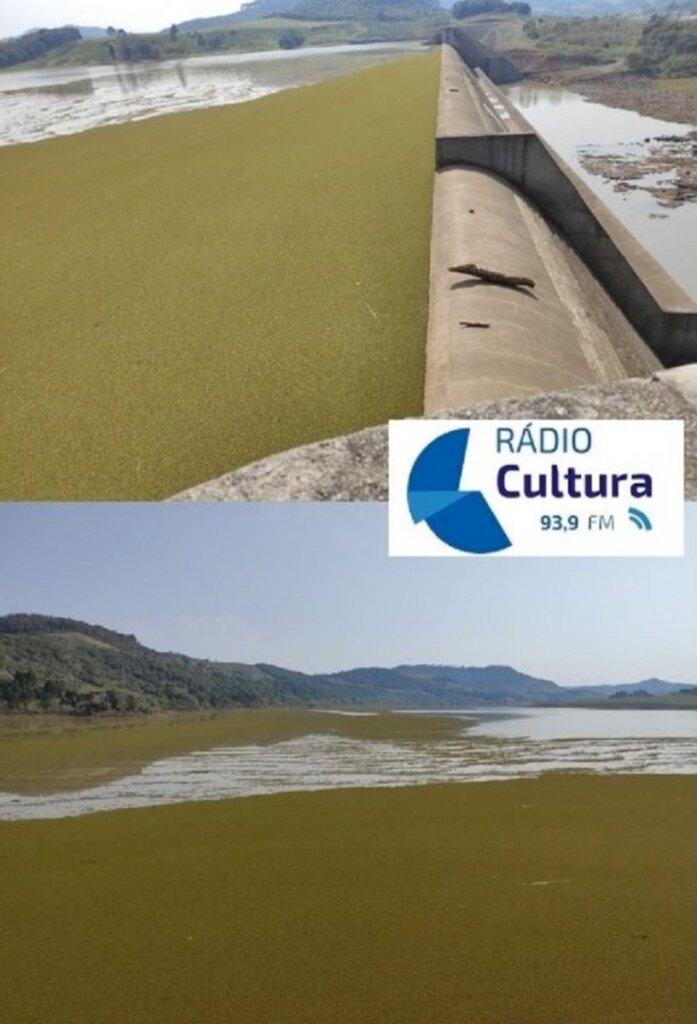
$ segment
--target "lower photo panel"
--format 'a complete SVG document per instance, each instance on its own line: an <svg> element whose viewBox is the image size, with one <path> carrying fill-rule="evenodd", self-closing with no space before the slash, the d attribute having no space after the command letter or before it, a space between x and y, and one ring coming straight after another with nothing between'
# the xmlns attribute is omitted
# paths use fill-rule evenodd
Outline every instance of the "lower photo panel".
<svg viewBox="0 0 697 1024"><path fill-rule="evenodd" d="M388 558L386 504L223 504L0 505L0 931L4 1018L11 1024L548 1024L694 1024L697 1014L697 633L697 505L687 505L684 558Z"/></svg>

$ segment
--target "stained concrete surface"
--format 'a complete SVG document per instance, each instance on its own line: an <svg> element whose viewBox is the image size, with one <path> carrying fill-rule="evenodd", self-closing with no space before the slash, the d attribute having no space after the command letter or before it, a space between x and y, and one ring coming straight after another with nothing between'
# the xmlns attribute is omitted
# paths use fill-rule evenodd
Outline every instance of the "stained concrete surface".
<svg viewBox="0 0 697 1024"><path fill-rule="evenodd" d="M480 70L471 71L450 46L443 46L436 146L436 164L442 174L444 168L468 169L470 185L461 188L462 194L476 196L476 184L482 175L496 176L554 226L563 244L601 283L604 304L610 299L666 367L688 364L697 360L697 305L607 208L603 202L539 136L515 107ZM433 237L432 261L444 239L443 220L457 222L462 230L466 221L461 200L450 198L439 204L436 196ZM491 242L498 235L505 238L494 216L489 226Z"/></svg>
<svg viewBox="0 0 697 1024"><path fill-rule="evenodd" d="M661 364L566 242L519 192L492 174L466 167L451 167L438 172L435 181L430 280L430 303L426 366L425 411L429 413L470 403L615 381L649 374ZM450 266L471 263L500 272L531 277L535 288L509 288L450 272Z"/></svg>

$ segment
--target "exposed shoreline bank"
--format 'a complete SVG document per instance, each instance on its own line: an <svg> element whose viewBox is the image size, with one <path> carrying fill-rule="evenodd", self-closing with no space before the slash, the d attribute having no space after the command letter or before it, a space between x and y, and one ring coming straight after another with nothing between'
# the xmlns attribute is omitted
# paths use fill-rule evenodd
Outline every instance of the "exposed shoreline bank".
<svg viewBox="0 0 697 1024"><path fill-rule="evenodd" d="M544 85L567 88L582 95L591 100L614 108L630 110L656 119L697 127L697 79L651 79L625 72L604 74L597 70L591 75L586 68L537 74L529 77L528 81Z"/></svg>

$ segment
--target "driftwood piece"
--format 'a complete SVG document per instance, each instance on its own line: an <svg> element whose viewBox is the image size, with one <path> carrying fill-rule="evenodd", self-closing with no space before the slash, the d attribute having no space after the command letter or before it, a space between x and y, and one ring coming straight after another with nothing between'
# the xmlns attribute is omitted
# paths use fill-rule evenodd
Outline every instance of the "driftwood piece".
<svg viewBox="0 0 697 1024"><path fill-rule="evenodd" d="M460 321L459 324L461 327L472 328L489 328L490 324L486 322L470 321Z"/></svg>
<svg viewBox="0 0 697 1024"><path fill-rule="evenodd" d="M524 287L535 288L535 281L526 277L518 276L514 276L478 267L476 264L469 263L461 265L450 267L449 271L454 273L467 274L482 279L482 280L508 287Z"/></svg>

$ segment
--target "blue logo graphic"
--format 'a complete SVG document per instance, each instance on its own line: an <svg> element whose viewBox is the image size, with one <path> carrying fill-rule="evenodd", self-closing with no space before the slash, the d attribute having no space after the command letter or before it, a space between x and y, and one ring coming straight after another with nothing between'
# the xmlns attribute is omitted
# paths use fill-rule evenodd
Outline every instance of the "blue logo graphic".
<svg viewBox="0 0 697 1024"><path fill-rule="evenodd" d="M456 550L473 554L488 554L510 547L511 543L482 493L478 491L460 491L459 487L469 439L469 428L453 430L438 437L424 448L414 462L408 481L407 498L412 520L417 523L425 520L433 533L443 542Z"/></svg>
<svg viewBox="0 0 697 1024"><path fill-rule="evenodd" d="M652 530L652 523L647 514L636 508L630 507L628 510L629 519L639 530Z"/></svg>

